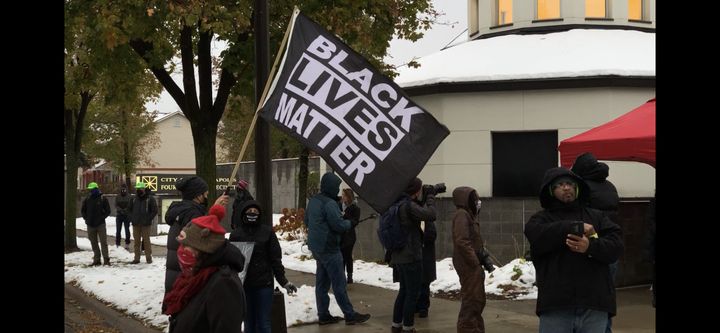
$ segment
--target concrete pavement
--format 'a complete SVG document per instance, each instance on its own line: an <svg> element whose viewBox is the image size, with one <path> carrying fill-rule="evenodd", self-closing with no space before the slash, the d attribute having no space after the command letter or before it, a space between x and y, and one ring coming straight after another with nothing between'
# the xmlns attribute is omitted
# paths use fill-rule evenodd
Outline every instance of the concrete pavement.
<svg viewBox="0 0 720 333"><path fill-rule="evenodd" d="M356 283L348 286L349 296L356 311L373 315L367 323L348 327L342 323L320 326L315 323L288 328L288 333L323 332L388 332L391 323L393 306L397 291L384 289ZM613 333L655 333L655 309L650 305L651 295L648 285L634 288L617 289L618 313L613 322ZM510 301L506 300L488 300L483 315L487 332L512 333L538 332L538 319L534 312L535 308L535 300ZM416 317L415 326L419 332L435 333L436 332L454 332L460 305L460 301L432 298L428 319ZM315 275L291 270L286 270L287 278L296 285L315 285ZM153 256L165 256L166 250L164 246L153 245ZM147 332L123 327L122 332ZM95 300L98 312L102 313L101 308L106 306ZM114 246L114 237L108 236L109 246ZM78 230L78 236L87 236L82 230ZM342 316L341 312L333 315Z"/></svg>

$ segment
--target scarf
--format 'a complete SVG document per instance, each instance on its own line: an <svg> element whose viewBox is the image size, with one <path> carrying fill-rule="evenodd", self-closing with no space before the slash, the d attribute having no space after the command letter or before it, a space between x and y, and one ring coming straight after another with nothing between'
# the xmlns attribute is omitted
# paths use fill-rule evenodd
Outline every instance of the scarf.
<svg viewBox="0 0 720 333"><path fill-rule="evenodd" d="M198 292L202 290L208 280L219 268L216 266L212 266L203 268L194 275L185 273L182 273L174 283L171 291L166 294L163 301L163 313L169 315L174 315L180 312Z"/></svg>

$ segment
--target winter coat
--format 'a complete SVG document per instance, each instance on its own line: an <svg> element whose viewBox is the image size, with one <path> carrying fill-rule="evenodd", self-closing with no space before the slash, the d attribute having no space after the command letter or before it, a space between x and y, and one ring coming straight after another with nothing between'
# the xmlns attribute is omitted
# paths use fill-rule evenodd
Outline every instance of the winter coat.
<svg viewBox="0 0 720 333"><path fill-rule="evenodd" d="M454 203L457 208L452 223L453 256L452 257L453 265L461 279L482 265L476 254L484 249L484 242L481 236L480 231L479 222L476 218L475 214L470 206L470 197L475 190L469 187L458 187L453 192L453 199ZM474 281L471 283L483 283L483 281Z"/></svg>
<svg viewBox="0 0 720 333"><path fill-rule="evenodd" d="M264 224L254 224L242 223L232 231L229 237L230 242L253 242L255 243L247 270L247 274L243 286L252 288L273 287L273 276L282 287L288 282L285 276L285 272L282 262L282 251L276 235L273 231L271 226Z"/></svg>
<svg viewBox="0 0 720 333"><path fill-rule="evenodd" d="M110 215L111 211L108 199L101 195L95 196L89 195L83 200L81 208L81 214L85 222L88 227L96 227L105 224L105 219Z"/></svg>
<svg viewBox="0 0 720 333"><path fill-rule="evenodd" d="M588 185L590 193L587 203L589 207L603 211L607 213L613 222L617 222L617 214L619 203L619 196L616 187L607 178L609 175L609 167L607 164L600 162L589 152L579 156L573 165L571 171L582 178Z"/></svg>
<svg viewBox="0 0 720 333"><path fill-rule="evenodd" d="M151 226L153 220L158 213L158 208L157 203L154 197L146 193L145 195L141 196L136 195L131 198L128 206L129 218L133 226L137 225L140 226Z"/></svg>
<svg viewBox="0 0 720 333"><path fill-rule="evenodd" d="M422 262L423 260L423 281L429 283L437 279L436 270L436 264L435 243L437 236L435 222L431 220L426 220L423 235Z"/></svg>
<svg viewBox="0 0 720 333"><path fill-rule="evenodd" d="M219 270L212 275L203 287L180 312L170 318L170 333L230 333L241 332L241 326L246 314L246 307L244 290L238 274L243 269L244 259L240 250L226 241L218 250L207 257L201 267L220 266Z"/></svg>
<svg viewBox="0 0 720 333"><path fill-rule="evenodd" d="M390 265L401 264L405 264L423 260L423 233L420 225L422 221L434 221L437 215L434 203L435 198L433 194L428 194L425 206L420 206L417 202L410 200L398 207L398 216L402 227L407 235L408 239L407 244L401 249L392 251ZM405 197L408 195L404 193L400 196Z"/></svg>
<svg viewBox="0 0 720 333"><path fill-rule="evenodd" d="M165 214L165 221L170 227L167 239L166 272L165 281L165 292L167 293L171 288L174 282L179 275L181 271L177 256L177 251L179 244L176 238L184 227L193 219L207 214L207 208L203 205L197 203L191 200L183 200L181 201L172 203Z"/></svg>
<svg viewBox="0 0 720 333"><path fill-rule="evenodd" d="M336 201L341 181L339 177L331 173L326 173L321 180L321 192L311 198L305 211L304 222L308 229L308 247L314 253L332 254L339 252L340 236L351 227L351 221L343 219L338 205Z"/></svg>
<svg viewBox="0 0 720 333"><path fill-rule="evenodd" d="M341 235L341 248L352 248L356 241L356 233L355 228L359 224L359 220L361 212L355 201L353 201L350 205L346 207L342 218L351 221L351 228Z"/></svg>
<svg viewBox="0 0 720 333"><path fill-rule="evenodd" d="M126 193L125 195L120 194L116 196L115 200L116 216L124 215L128 215L128 211L127 209L129 205L130 199L131 201L131 196Z"/></svg>
<svg viewBox="0 0 720 333"><path fill-rule="evenodd" d="M624 250L621 231L618 225L614 223L601 211L587 207L589 192L584 181L566 168L552 168L545 173L540 193L540 202L544 209L534 214L525 225L525 235L530 244L532 261L536 270L536 280L538 288L538 298L536 304L536 314L541 315L544 311L583 308L607 312L613 317L616 313L616 303L614 286L609 270L609 264L615 262ZM592 225L600 238L590 238L590 243L586 253L577 253L570 250L566 244L566 240L572 221L581 221ZM579 187L578 198L571 203L564 203L556 199L550 191L552 181L561 176L569 176L575 179Z"/></svg>

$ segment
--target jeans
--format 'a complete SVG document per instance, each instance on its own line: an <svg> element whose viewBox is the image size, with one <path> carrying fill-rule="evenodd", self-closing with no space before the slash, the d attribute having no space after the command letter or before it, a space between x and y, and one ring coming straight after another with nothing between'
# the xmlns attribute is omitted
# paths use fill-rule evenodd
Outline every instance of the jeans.
<svg viewBox="0 0 720 333"><path fill-rule="evenodd" d="M607 321L609 317L607 312L579 308L568 310L556 310L544 312L540 315L539 328L539 333L604 333L606 329Z"/></svg>
<svg viewBox="0 0 720 333"><path fill-rule="evenodd" d="M405 328L409 328L414 326L414 316L421 283L423 274L422 267L422 261L405 264L394 264L395 268L398 270L399 276L400 288L393 307L393 323L402 323Z"/></svg>
<svg viewBox="0 0 720 333"><path fill-rule="evenodd" d="M425 311L429 310L430 302L430 287L429 289L430 282L422 281L420 288L417 302L416 307L417 312L421 311Z"/></svg>
<svg viewBox="0 0 720 333"><path fill-rule="evenodd" d="M332 316L329 312L329 299L328 292L331 285L336 300L345 317L346 320L353 318L355 313L349 299L346 288L347 286L341 253L338 251L334 253L317 253L313 252L313 256L316 260L316 286L315 290L317 310L319 319L328 319Z"/></svg>
<svg viewBox="0 0 720 333"><path fill-rule="evenodd" d="M126 245L130 244L130 224L129 219L127 215L116 215L116 236L115 238L116 246L120 246L121 242L121 232L124 224L125 236L125 243Z"/></svg>
<svg viewBox="0 0 720 333"><path fill-rule="evenodd" d="M244 323L244 333L271 333L271 317L270 319L273 296L273 291L272 287L254 288L245 287L246 306L247 311Z"/></svg>

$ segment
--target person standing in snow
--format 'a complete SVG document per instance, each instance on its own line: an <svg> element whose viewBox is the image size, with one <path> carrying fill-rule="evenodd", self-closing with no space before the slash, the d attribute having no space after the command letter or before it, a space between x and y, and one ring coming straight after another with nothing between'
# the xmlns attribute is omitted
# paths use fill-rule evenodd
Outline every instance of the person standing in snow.
<svg viewBox="0 0 720 333"><path fill-rule="evenodd" d="M136 190L136 195L130 201L128 208L130 215L130 221L133 227L134 251L134 259L130 264L139 264L141 255L141 244L143 245L147 263L152 263L152 252L150 238L150 230L153 220L158 213L158 207L154 197L150 196L147 190L145 182L137 182L135 186Z"/></svg>
<svg viewBox="0 0 720 333"><path fill-rule="evenodd" d="M349 187L342 190L342 195L341 202L343 214L343 219L349 220L351 223L350 229L342 234L340 245L344 264L347 274L347 284L353 284L353 263L352 254L356 239L355 227L359 224L359 219L361 212L357 204L354 193Z"/></svg>
<svg viewBox="0 0 720 333"><path fill-rule="evenodd" d="M170 315L169 333L195 333L199 332L232 333L241 332L242 323L246 312L245 296L241 280L237 274L243 270L245 260L240 250L224 238L226 230L218 223L225 216L225 208L220 205L214 205L210 209L209 215L195 218L181 230L176 240L179 244L176 254L181 270L179 277L175 280L171 289L164 297L162 305L162 313Z"/></svg>
<svg viewBox="0 0 720 333"><path fill-rule="evenodd" d="M341 179L331 172L326 172L321 179L321 193L315 195L309 200L303 222L308 227L308 246L313 256L316 260L316 286L315 291L319 323L321 325L330 324L339 322L342 318L330 315L328 291L331 285L336 300L345 317L345 325L352 325L364 322L370 318L370 314L361 314L354 310L347 293L347 283L344 272L342 257L339 246L341 234L350 228L350 221L343 219L336 199L340 189Z"/></svg>
<svg viewBox="0 0 720 333"><path fill-rule="evenodd" d="M397 210L397 215L402 229L407 237L407 243L401 248L392 250L390 256L390 263L396 273L400 286L394 305L391 332L396 333L404 332L409 333L415 332L414 323L414 317L423 276L423 232L421 228L421 221L436 220L437 213L434 205L435 195L435 189L431 184L426 191L425 205L421 206L416 202L423 192L422 180L416 177L410 182L404 191L396 201L402 201Z"/></svg>
<svg viewBox="0 0 720 333"><path fill-rule="evenodd" d="M282 261L282 251L278 239L271 226L260 223L261 208L260 203L254 200L249 200L237 209L238 215L242 216L242 220L231 233L229 237L230 242L253 242L254 246L251 257L245 260L250 260L243 285L247 304L247 313L244 333L271 333L271 311L273 295L273 278L291 294L298 290L285 276L285 271Z"/></svg>
<svg viewBox="0 0 720 333"><path fill-rule="evenodd" d="M624 249L621 228L610 220L603 212L587 207L586 203L590 194L587 184L578 176L566 168L556 167L545 172L539 196L542 210L534 214L526 224L524 232L531 248L531 256L536 272L538 295L536 306L536 313L539 317L539 333L586 332L605 332L608 318L616 315L616 303L615 290L609 278L609 264L616 261Z"/></svg>
<svg viewBox="0 0 720 333"><path fill-rule="evenodd" d="M125 240L125 248L127 249L131 241L130 234L130 225L128 213L127 209L130 201L131 196L128 193L126 184L121 184L120 194L116 196L115 202L116 212L116 238L115 236L116 247L120 247L121 241L122 230L124 226L126 239Z"/></svg>
<svg viewBox="0 0 720 333"><path fill-rule="evenodd" d="M105 266L110 264L107 243L107 236L105 220L111 212L108 200L102 194L96 182L92 182L87 185L90 193L83 201L81 207L81 214L87 226L87 231L94 255L92 264L93 266L100 265L101 251ZM99 240L100 246L97 245Z"/></svg>
<svg viewBox="0 0 720 333"><path fill-rule="evenodd" d="M207 214L207 197L209 193L209 188L206 182L202 178L195 176L178 179L175 184L176 189L181 193L182 200L178 202L173 202L165 213L164 220L170 227L167 240L166 270L165 277L165 293L169 292L178 275L182 272L178 260L177 251L179 244L176 238L184 227L193 219ZM215 204L223 206L227 204L229 196L223 195L216 199Z"/></svg>
<svg viewBox="0 0 720 333"><path fill-rule="evenodd" d="M486 302L486 296L484 287L485 273L483 266L488 257L484 248L484 242L481 236L478 219L481 203L476 190L470 187L463 186L453 189L453 199L456 209L452 224L453 255L452 259L453 265L458 275L461 286L461 306L458 314L457 333L472 332L486 332L482 315Z"/></svg>
<svg viewBox="0 0 720 333"><path fill-rule="evenodd" d="M589 198L587 205L591 208L597 209L606 213L612 222L618 223L618 216L619 196L616 188L613 183L607 180L609 173L609 166L603 162L599 162L595 156L589 152L585 152L577 157L571 168L572 171L583 179L588 185L590 192ZM610 264L610 276L614 284L618 265L618 260ZM611 333L612 318L609 318L606 333Z"/></svg>

